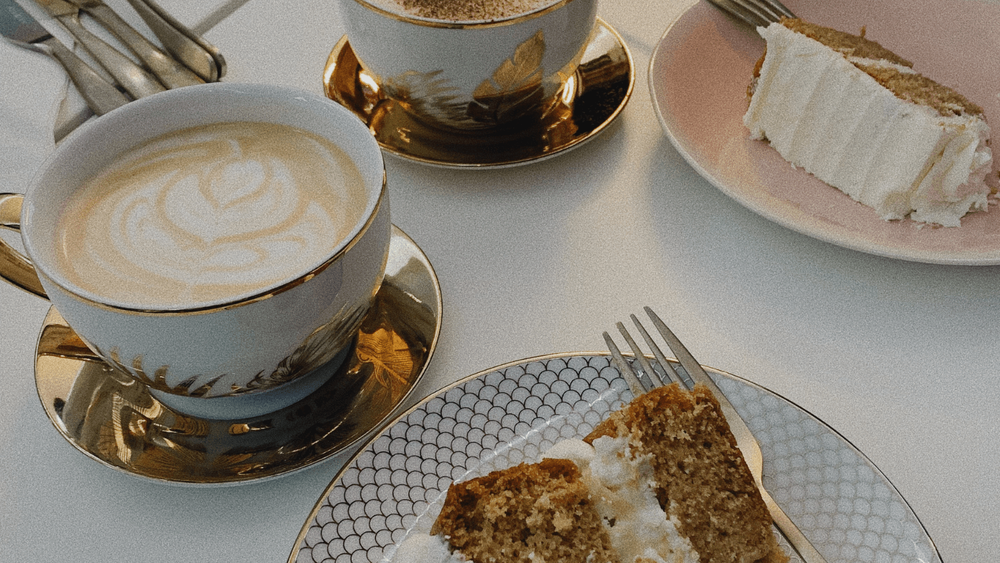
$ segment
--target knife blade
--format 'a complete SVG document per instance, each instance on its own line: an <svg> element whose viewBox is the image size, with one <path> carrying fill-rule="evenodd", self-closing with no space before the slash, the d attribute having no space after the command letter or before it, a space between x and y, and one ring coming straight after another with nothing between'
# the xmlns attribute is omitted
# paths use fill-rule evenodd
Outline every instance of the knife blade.
<svg viewBox="0 0 1000 563"><path fill-rule="evenodd" d="M205 83L200 77L184 65L168 55L133 28L101 0L71 0L72 3L93 17L125 44L152 73L168 88L174 88Z"/></svg>
<svg viewBox="0 0 1000 563"><path fill-rule="evenodd" d="M88 105L98 115L102 115L126 103L130 100L112 84L102 77L52 35L17 3L13 0L0 0L0 34L18 45L47 54L59 62L67 71L71 79Z"/></svg>
<svg viewBox="0 0 1000 563"><path fill-rule="evenodd" d="M95 35L83 26L79 19L79 8L63 0L34 0L66 28L108 73L135 99L166 90L158 80L128 57Z"/></svg>

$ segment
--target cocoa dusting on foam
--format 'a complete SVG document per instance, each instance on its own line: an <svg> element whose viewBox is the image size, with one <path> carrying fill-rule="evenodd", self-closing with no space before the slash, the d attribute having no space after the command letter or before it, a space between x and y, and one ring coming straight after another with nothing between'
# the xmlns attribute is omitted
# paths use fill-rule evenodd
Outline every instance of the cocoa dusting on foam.
<svg viewBox="0 0 1000 563"><path fill-rule="evenodd" d="M553 0L394 0L404 11L410 14L425 18L450 21L472 21L504 19L518 15L532 12L553 3Z"/></svg>

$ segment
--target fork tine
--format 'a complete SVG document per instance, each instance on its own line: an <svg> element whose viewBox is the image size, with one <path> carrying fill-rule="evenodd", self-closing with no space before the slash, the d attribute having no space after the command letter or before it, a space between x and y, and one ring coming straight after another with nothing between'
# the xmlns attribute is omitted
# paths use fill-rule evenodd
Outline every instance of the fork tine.
<svg viewBox="0 0 1000 563"><path fill-rule="evenodd" d="M773 22L779 21L782 15L768 6L766 1L752 0L729 0L734 4L762 19L765 20L764 27Z"/></svg>
<svg viewBox="0 0 1000 563"><path fill-rule="evenodd" d="M630 317L645 341L649 345L658 363L668 378L681 384L689 389L693 387L693 383L688 380L682 379L673 366L666 358L661 349L652 338L636 316L633 313ZM666 383L664 382L661 377L661 383Z"/></svg>
<svg viewBox="0 0 1000 563"><path fill-rule="evenodd" d="M745 6L749 9L754 9L758 11L771 22L778 22L783 17L794 17L794 15L782 4L777 0L733 0L739 4Z"/></svg>
<svg viewBox="0 0 1000 563"><path fill-rule="evenodd" d="M690 379L692 383L701 383L708 387L710 391L718 397L724 395L700 364L661 319L650 307L646 306L644 310L650 318L657 330L664 339ZM722 408L728 420L739 420L741 424L743 420L728 401L722 401Z"/></svg>
<svg viewBox="0 0 1000 563"><path fill-rule="evenodd" d="M607 331L603 332L604 340L619 371L625 379L635 397L642 394L647 390L642 380L637 376L629 362L624 358L619 349Z"/></svg>
<svg viewBox="0 0 1000 563"><path fill-rule="evenodd" d="M754 10L746 7L735 0L709 0L709 2L727 13L748 24L755 29L758 26L766 26L772 22L758 10Z"/></svg>
<svg viewBox="0 0 1000 563"><path fill-rule="evenodd" d="M644 310L650 318L657 330L664 339L676 358L692 380L698 379L697 376L702 369L700 364L661 319L650 307L646 306Z"/></svg>
<svg viewBox="0 0 1000 563"><path fill-rule="evenodd" d="M773 9L782 15L790 18L794 18L796 17L793 12L789 9L779 0L762 0L765 2Z"/></svg>
<svg viewBox="0 0 1000 563"><path fill-rule="evenodd" d="M643 383L647 390L657 387L663 386L663 382L655 371L645 355L631 336L626 329L623 323L619 322L616 325L628 344L641 368L642 373L646 375L646 379ZM642 375L637 373L641 379Z"/></svg>
<svg viewBox="0 0 1000 563"><path fill-rule="evenodd" d="M780 21L782 17L792 18L797 17L791 11L778 0L708 0L713 4L754 27L759 26L767 26L771 23Z"/></svg>
<svg viewBox="0 0 1000 563"><path fill-rule="evenodd" d="M777 503L773 499L764 487L762 479L763 461L761 449L756 439L744 420L711 378L680 341L651 308L646 306L645 311L688 375L696 382L704 384L715 397L743 455L775 524L803 560L809 563L825 563L825 560ZM666 360L661 360L662 354L633 314L633 321L653 349L658 361L667 366ZM610 339L605 332L606 341Z"/></svg>

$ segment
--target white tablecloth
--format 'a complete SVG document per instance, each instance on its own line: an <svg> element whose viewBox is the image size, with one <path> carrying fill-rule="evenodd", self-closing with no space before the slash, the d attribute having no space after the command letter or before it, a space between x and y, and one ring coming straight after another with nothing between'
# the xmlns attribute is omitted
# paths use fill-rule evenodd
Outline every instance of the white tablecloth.
<svg viewBox="0 0 1000 563"><path fill-rule="evenodd" d="M394 221L422 247L436 268L444 296L444 323L437 352L412 402L461 377L504 362L546 353L604 350L601 332L648 304L662 314L701 362L748 378L790 399L832 426L872 459L907 499L949 563L990 561L1000 554L1000 490L993 473L999 465L1000 361L1000 268L954 267L912 263L867 255L811 239L774 224L741 207L697 175L665 138L651 107L646 72L650 54L667 25L689 0L604 0L598 13L624 37L635 59L637 74L634 96L618 122L591 143L553 159L514 169L467 171L432 168L390 157L386 162ZM131 478L85 458L53 429L37 400L32 373L34 344L48 304L5 283L0 287L0 561L233 561L285 561L314 504L347 456L342 455L285 478L237 487L205 489L168 486ZM229 69L225 80L284 84L322 93L322 71L329 51L343 33L331 0L302 0L298 2L162 0L162 4L188 24L199 26L227 57Z"/></svg>

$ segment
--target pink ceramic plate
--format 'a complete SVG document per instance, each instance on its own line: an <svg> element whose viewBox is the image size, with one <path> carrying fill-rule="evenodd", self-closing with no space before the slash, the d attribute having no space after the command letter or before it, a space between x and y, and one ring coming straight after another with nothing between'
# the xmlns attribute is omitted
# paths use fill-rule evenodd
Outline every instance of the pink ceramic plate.
<svg viewBox="0 0 1000 563"><path fill-rule="evenodd" d="M871 210L801 170L793 168L765 143L750 140L741 119L746 107L745 93L754 66L765 45L755 31L731 18L706 2L696 2L668 27L652 55L649 70L650 91L658 117L673 145L701 175L746 207L775 222L812 237L868 253L919 262L964 265L1000 265L1000 208L992 206L988 213L976 212L964 217L960 228L935 228L908 220L885 222ZM1000 5L976 0L884 0L875 3L863 0L788 0L784 3L801 18L856 34L865 25L867 36L915 63L913 68L961 92L985 110L987 119L1000 133L1000 34Z"/></svg>

